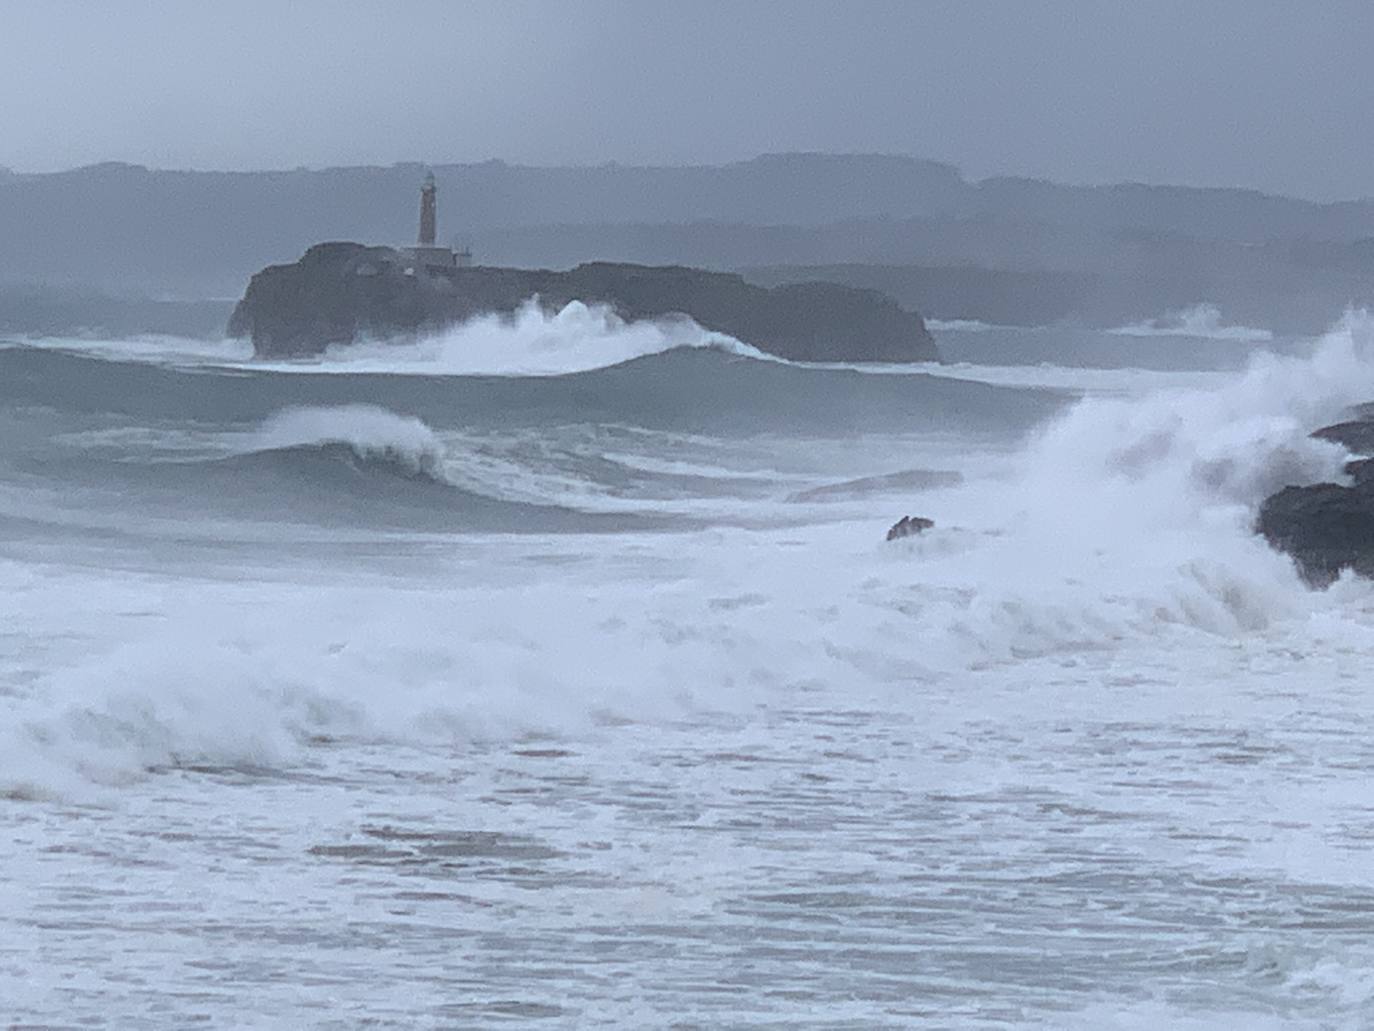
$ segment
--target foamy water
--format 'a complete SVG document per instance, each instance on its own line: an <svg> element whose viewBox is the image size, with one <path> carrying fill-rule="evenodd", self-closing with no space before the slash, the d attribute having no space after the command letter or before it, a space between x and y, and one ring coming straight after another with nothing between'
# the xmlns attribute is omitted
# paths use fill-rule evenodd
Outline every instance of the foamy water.
<svg viewBox="0 0 1374 1031"><path fill-rule="evenodd" d="M1109 331L1114 334L1135 337L1187 337L1247 343L1266 343L1273 339L1273 333L1266 329L1227 323L1218 307L1211 304L1201 303L1185 309L1168 313L1162 317L1120 327Z"/></svg>
<svg viewBox="0 0 1374 1031"><path fill-rule="evenodd" d="M264 371L192 349L0 350L7 413L0 462L0 821L0 997L16 1025L251 1026L1361 1027L1373 1017L1369 801L1374 589L1351 579L1315 594L1249 530L1256 504L1275 486L1335 476L1345 455L1307 432L1374 393L1370 325L1352 317L1310 359L1260 358L1245 372L1037 369L879 375L758 361L728 348L658 344L681 326L577 328L561 344L557 319L466 328L486 349L537 336L548 363L529 377L470 380L444 352L399 354L400 377L344 356L328 369ZM888 544L885 528L905 513L935 519L930 534Z"/></svg>

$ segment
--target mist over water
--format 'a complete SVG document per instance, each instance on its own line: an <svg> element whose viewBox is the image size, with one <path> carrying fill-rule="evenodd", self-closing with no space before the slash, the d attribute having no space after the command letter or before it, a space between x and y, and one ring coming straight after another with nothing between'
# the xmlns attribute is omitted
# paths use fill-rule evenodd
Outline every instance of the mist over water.
<svg viewBox="0 0 1374 1031"><path fill-rule="evenodd" d="M0 879L0 990L19 1023L282 1026L663 1026L969 1027L1360 1026L1373 1010L1366 845L1374 591L1350 578L1315 593L1251 529L1257 504L1279 485L1337 478L1346 453L1307 434L1374 394L1374 323L1350 314L1318 342L1266 341L1197 314L1175 362L1131 368L1124 335L1065 331L1058 365L959 354L968 338L1011 340L1025 355L1054 353L1054 330L945 329L946 367L866 369L789 365L686 323L623 323L601 310L574 304L551 316L532 308L401 347L357 347L314 362L259 366L235 351L171 340L17 343L0 349ZM933 532L887 543L885 529L904 514L933 518Z"/></svg>

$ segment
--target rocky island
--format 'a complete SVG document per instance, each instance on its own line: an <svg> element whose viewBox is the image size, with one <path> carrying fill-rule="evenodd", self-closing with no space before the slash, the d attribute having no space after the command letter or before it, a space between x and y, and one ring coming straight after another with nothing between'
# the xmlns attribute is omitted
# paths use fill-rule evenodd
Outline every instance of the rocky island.
<svg viewBox="0 0 1374 1031"><path fill-rule="evenodd" d="M294 358L318 355L328 347L368 339L409 339L479 315L512 313L533 297L546 309L557 310L572 301L607 305L626 320L686 315L708 330L727 334L773 355L800 361L909 362L938 360L938 352L921 316L874 290L817 282L767 288L748 283L739 275L675 266L661 267L595 262L564 271L426 263L411 250L334 241L313 246L294 264L271 266L253 276L229 323L230 336L251 337L256 357Z"/></svg>

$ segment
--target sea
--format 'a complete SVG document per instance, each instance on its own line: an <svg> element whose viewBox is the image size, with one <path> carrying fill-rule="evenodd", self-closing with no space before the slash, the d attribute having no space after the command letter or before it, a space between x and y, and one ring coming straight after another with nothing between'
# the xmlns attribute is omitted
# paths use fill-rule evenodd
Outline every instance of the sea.
<svg viewBox="0 0 1374 1031"><path fill-rule="evenodd" d="M1281 485L1339 478L1346 453L1307 434L1374 395L1374 319L1337 311L1325 336L1298 340L1225 324L1212 308L1113 332L935 323L943 365L793 365L682 320L625 323L604 309L576 305L476 321L413 344L363 344L303 362L255 362L244 342L84 337L0 342L0 1026L15 1028L1364 1028L1374 1017L1374 584L1347 577L1317 592L1252 531L1258 503ZM887 528L907 514L934 520L928 532L888 542Z"/></svg>

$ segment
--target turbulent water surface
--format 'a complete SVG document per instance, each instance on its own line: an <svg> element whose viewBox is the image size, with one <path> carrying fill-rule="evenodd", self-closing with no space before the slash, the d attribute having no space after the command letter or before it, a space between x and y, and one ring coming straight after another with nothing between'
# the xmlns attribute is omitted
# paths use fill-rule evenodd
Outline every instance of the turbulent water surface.
<svg viewBox="0 0 1374 1031"><path fill-rule="evenodd" d="M0 1020L23 1026L224 1027L1363 1027L1374 1021L1373 589L1350 579L1315 594L1249 531L1257 502L1280 484L1336 476L1344 454L1306 432L1374 393L1367 324L1351 317L1305 356L1263 357L1264 336L1101 334L1072 340L1074 368L1045 364L1050 332L948 327L944 368L795 367L682 324L627 326L577 305L557 316L482 322L412 348L361 348L304 365L256 366L233 346L168 340L11 342L0 348ZM887 544L886 527L906 513L935 519L933 532ZM1173 357L1142 372L1121 356L1142 339Z"/></svg>

